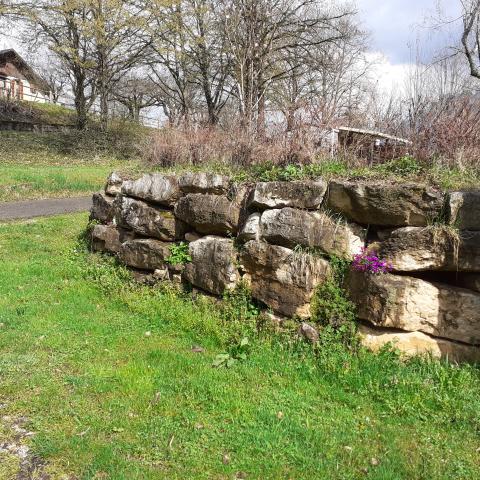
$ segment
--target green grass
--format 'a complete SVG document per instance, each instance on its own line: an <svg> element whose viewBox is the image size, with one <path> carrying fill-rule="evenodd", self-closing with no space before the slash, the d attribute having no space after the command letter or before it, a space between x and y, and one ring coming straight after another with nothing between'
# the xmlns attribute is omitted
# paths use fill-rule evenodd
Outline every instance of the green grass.
<svg viewBox="0 0 480 480"><path fill-rule="evenodd" d="M45 134L10 132L0 132L0 202L40 198L63 197L87 195L101 188L105 183L106 178L112 170L118 170L126 172L134 172L140 169L139 161L129 158L125 159L118 155L94 145L90 145L84 152L81 147L73 143L72 134L49 133Z"/></svg>
<svg viewBox="0 0 480 480"><path fill-rule="evenodd" d="M67 474L79 479L234 479L243 471L248 479L480 479L480 370L471 366L458 367L427 360L400 361L393 352L351 354L328 337L316 352L303 344L265 334L251 339L252 349L246 361L235 363L233 368L213 369L211 364L217 354L227 351L232 333L225 320L234 321L233 310L225 318L214 301L201 297L195 300L171 289L151 289L130 285L126 271L101 257L87 254L78 239L88 218L83 214L0 225L0 404L6 404L0 414L28 416L30 429L38 433L29 442L35 454L43 457L54 480ZM0 450L0 479L15 479L15 461ZM205 348L205 353L192 353L194 343ZM8 433L0 427L0 442ZM221 461L228 454L229 462Z"/></svg>

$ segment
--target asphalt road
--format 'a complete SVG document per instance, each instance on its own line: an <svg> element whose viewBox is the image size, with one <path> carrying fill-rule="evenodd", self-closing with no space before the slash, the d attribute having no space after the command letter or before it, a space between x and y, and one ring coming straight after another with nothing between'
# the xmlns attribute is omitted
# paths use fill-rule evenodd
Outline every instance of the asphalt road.
<svg viewBox="0 0 480 480"><path fill-rule="evenodd" d="M25 219L37 217L58 215L68 213L84 211L88 211L91 207L92 203L92 196L84 197L69 198L55 199L33 200L4 203L0 203L0 221L14 220L19 219Z"/></svg>

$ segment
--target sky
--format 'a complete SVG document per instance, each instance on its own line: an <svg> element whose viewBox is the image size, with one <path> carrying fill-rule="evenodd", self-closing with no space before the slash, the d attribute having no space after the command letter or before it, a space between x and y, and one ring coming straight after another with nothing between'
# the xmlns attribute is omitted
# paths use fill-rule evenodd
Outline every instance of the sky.
<svg viewBox="0 0 480 480"><path fill-rule="evenodd" d="M442 16L450 19L458 17L460 0L353 0L359 11L359 15L365 29L370 32L372 55L377 55L380 59L377 75L379 83L387 90L395 89L397 83L402 81L415 58L417 39L422 46L421 53L424 60L430 60L433 54L452 41L448 36L455 27L453 23L449 34L443 28L441 34L433 32L431 26L440 9ZM21 51L16 41L0 36L0 49L13 46Z"/></svg>
<svg viewBox="0 0 480 480"><path fill-rule="evenodd" d="M387 95L403 86L408 73L412 70L417 54L425 61L429 61L440 51L458 39L458 22L451 23L449 27L435 30L432 26L438 23L439 17L451 20L459 17L460 9L460 0L357 0L356 3L363 26L370 34L370 47L375 58L378 62L376 69L378 88Z"/></svg>

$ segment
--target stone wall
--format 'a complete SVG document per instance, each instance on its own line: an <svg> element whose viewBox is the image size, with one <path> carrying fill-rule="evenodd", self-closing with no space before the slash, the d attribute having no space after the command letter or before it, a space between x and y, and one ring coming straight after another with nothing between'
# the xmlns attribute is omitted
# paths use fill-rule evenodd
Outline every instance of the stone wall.
<svg viewBox="0 0 480 480"><path fill-rule="evenodd" d="M398 184L381 181L310 181L234 184L226 176L204 173L176 175L150 174L134 180L124 179L114 172L109 178L104 192L96 193L93 198L92 218L98 221L92 232L92 249L114 254L140 278L150 281L171 280L185 282L210 294L219 296L242 280L248 282L254 297L279 316L309 319L310 303L316 288L327 279L331 271L329 259L333 256L350 260L368 244L393 265L393 272L377 275L352 271L344 287L357 307L363 343L375 349L391 341L408 354L430 352L437 357L447 357L455 361L478 361L480 355L480 191L444 192L421 184ZM183 265L171 265L167 262L172 244L181 241L188 242L191 261Z"/></svg>

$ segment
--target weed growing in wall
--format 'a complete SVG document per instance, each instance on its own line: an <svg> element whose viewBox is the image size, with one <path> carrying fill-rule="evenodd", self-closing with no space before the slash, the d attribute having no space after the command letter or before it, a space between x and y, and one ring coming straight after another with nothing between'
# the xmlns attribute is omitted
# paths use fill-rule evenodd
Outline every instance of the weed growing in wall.
<svg viewBox="0 0 480 480"><path fill-rule="evenodd" d="M343 285L347 274L350 268L350 262L333 256L330 261L332 271L329 277L322 285L318 286L311 303L311 320L325 327L322 332L325 341L327 335L332 342L338 340L349 347L355 345L356 331L356 312L354 304L349 300Z"/></svg>
<svg viewBox="0 0 480 480"><path fill-rule="evenodd" d="M165 261L169 264L174 265L178 265L188 263L192 261L192 259L189 253L189 244L185 242L181 242L177 244L172 244L170 247L170 255Z"/></svg>

